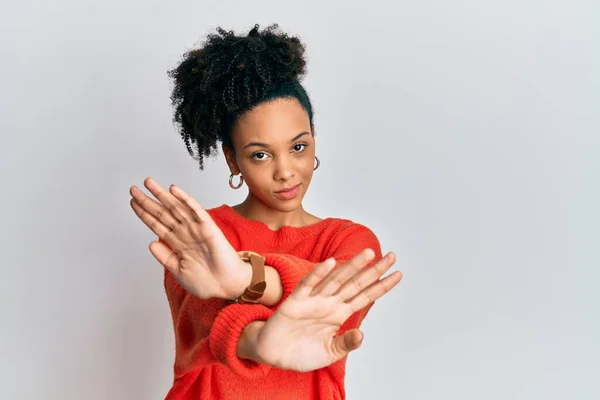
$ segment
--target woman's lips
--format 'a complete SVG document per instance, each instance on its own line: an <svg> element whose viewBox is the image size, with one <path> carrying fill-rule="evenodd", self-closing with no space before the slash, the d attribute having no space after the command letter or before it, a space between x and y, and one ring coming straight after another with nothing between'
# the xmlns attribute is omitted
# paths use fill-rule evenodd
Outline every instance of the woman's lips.
<svg viewBox="0 0 600 400"><path fill-rule="evenodd" d="M275 191L275 195L281 199L286 200L290 200L294 198L298 195L300 185L295 185L295 186L287 190L276 192Z"/></svg>

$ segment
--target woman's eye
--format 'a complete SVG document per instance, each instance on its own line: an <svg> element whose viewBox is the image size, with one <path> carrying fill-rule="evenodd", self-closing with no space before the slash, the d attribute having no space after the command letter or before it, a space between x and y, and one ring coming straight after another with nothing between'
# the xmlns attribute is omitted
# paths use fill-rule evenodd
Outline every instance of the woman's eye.
<svg viewBox="0 0 600 400"><path fill-rule="evenodd" d="M299 143L295 145L294 145L293 149L295 150L293 151L299 152L303 150L307 145L303 143Z"/></svg>
<svg viewBox="0 0 600 400"><path fill-rule="evenodd" d="M263 160L267 158L267 154L262 152L257 152L259 153L254 153L252 156L253 159L258 160Z"/></svg>

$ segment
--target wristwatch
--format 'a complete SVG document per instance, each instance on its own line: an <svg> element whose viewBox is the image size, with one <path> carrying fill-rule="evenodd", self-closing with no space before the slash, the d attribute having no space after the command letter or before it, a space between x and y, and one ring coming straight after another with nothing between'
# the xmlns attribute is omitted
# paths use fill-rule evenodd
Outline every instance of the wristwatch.
<svg viewBox="0 0 600 400"><path fill-rule="evenodd" d="M252 276L250 284L239 298L230 301L230 303L249 304L256 304L263 295L266 288L265 273L265 258L256 252L248 251L240 251L238 254L242 260L251 264L252 270Z"/></svg>

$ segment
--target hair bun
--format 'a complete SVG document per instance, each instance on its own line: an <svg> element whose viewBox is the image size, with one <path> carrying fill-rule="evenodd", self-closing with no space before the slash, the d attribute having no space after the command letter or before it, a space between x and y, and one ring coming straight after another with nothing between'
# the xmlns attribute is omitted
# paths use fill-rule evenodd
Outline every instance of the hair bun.
<svg viewBox="0 0 600 400"><path fill-rule="evenodd" d="M288 35L280 30L278 24L273 24L261 30L258 23L246 35L238 36L231 31L226 31L220 27L216 29L218 34L209 34L206 46L207 55L213 55L212 59L217 67L223 72L222 76L226 79L233 79L240 72L259 75L267 74L275 79L267 84L274 87L286 81L295 80L300 81L306 73L305 47L298 37Z"/></svg>

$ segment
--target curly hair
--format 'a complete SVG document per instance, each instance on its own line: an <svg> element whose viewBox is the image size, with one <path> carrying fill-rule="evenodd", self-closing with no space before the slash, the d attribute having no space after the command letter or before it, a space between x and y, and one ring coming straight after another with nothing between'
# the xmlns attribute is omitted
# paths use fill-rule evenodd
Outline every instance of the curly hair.
<svg viewBox="0 0 600 400"><path fill-rule="evenodd" d="M260 31L258 23L245 36L237 36L231 31L225 31L219 26L216 33L208 33L206 42L199 48L186 52L181 62L175 69L168 71L168 75L174 82L171 99L174 110L173 120L179 127L179 132L185 143L189 154L199 162L200 169L204 169L204 159L217 153L217 143L220 141L233 150L231 134L237 118L258 105L280 98L296 98L306 111L313 127L313 109L309 98L300 81L306 73L305 47L298 37L290 36L280 31L278 24L271 25Z"/></svg>

